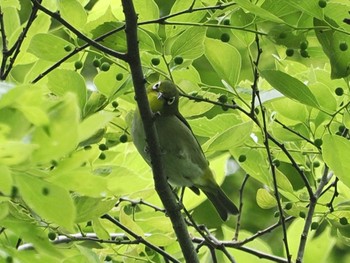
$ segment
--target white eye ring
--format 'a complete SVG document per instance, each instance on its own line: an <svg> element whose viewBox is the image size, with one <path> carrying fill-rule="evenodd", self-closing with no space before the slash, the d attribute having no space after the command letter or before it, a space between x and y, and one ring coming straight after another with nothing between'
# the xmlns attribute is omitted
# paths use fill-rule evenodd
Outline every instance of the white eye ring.
<svg viewBox="0 0 350 263"><path fill-rule="evenodd" d="M154 90L158 90L159 87L161 82L160 81L156 83L155 83L152 88Z"/></svg>
<svg viewBox="0 0 350 263"><path fill-rule="evenodd" d="M167 100L167 104L170 105L174 103L175 99L175 97L173 97Z"/></svg>

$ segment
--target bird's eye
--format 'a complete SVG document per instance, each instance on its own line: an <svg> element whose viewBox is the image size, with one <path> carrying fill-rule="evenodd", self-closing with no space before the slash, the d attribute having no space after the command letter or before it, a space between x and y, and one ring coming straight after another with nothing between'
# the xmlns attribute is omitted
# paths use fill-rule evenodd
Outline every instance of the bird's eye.
<svg viewBox="0 0 350 263"><path fill-rule="evenodd" d="M167 100L167 104L170 105L174 103L175 99L175 97L173 97Z"/></svg>
<svg viewBox="0 0 350 263"><path fill-rule="evenodd" d="M160 85L160 80L159 82L155 83L152 88L154 90L158 90Z"/></svg>

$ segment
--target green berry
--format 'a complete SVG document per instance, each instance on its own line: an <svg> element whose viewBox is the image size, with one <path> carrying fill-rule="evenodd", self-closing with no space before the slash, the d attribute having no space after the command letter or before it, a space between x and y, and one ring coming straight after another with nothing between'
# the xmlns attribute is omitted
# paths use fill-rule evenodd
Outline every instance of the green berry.
<svg viewBox="0 0 350 263"><path fill-rule="evenodd" d="M286 54L288 57L292 57L294 54L294 49L289 48L286 50Z"/></svg>
<svg viewBox="0 0 350 263"><path fill-rule="evenodd" d="M319 0L318 3L319 7L321 8L325 8L327 6L327 2L324 0Z"/></svg>
<svg viewBox="0 0 350 263"><path fill-rule="evenodd" d="M93 63L93 66L97 68L101 66L101 61L99 59L95 58L92 63Z"/></svg>
<svg viewBox="0 0 350 263"><path fill-rule="evenodd" d="M293 204L289 202L290 203L286 203L285 208L286 210L290 210L293 206Z"/></svg>
<svg viewBox="0 0 350 263"><path fill-rule="evenodd" d="M99 147L100 150L103 151L108 150L108 146L105 144L100 144Z"/></svg>
<svg viewBox="0 0 350 263"><path fill-rule="evenodd" d="M120 104L116 101L113 101L112 103L112 107L117 108L119 105Z"/></svg>
<svg viewBox="0 0 350 263"><path fill-rule="evenodd" d="M313 167L316 168L320 167L320 162L318 161L314 161L313 163Z"/></svg>
<svg viewBox="0 0 350 263"><path fill-rule="evenodd" d="M152 58L151 62L152 64L152 65L156 66L160 64L160 59L158 58Z"/></svg>
<svg viewBox="0 0 350 263"><path fill-rule="evenodd" d="M280 216L280 212L278 211L277 210L274 214L275 219L276 218Z"/></svg>
<svg viewBox="0 0 350 263"><path fill-rule="evenodd" d="M339 49L342 51L346 51L348 48L348 46L346 42L343 42L339 44Z"/></svg>
<svg viewBox="0 0 350 263"><path fill-rule="evenodd" d="M300 55L304 58L309 58L310 57L307 50L300 50Z"/></svg>
<svg viewBox="0 0 350 263"><path fill-rule="evenodd" d="M308 41L302 41L300 44L300 49L302 50L306 50L308 47Z"/></svg>
<svg viewBox="0 0 350 263"><path fill-rule="evenodd" d="M13 258L11 256L7 256L5 260L6 263L12 263L13 262Z"/></svg>
<svg viewBox="0 0 350 263"><path fill-rule="evenodd" d="M281 32L279 35L280 40L281 39L285 39L287 36L288 35L284 32Z"/></svg>
<svg viewBox="0 0 350 263"><path fill-rule="evenodd" d="M276 159L275 158L272 162L275 167L279 167L280 165L280 160Z"/></svg>
<svg viewBox="0 0 350 263"><path fill-rule="evenodd" d="M230 19L224 19L223 24L226 25L230 25Z"/></svg>
<svg viewBox="0 0 350 263"><path fill-rule="evenodd" d="M75 69L77 69L77 70L82 68L83 66L83 65L82 61L76 61L74 65Z"/></svg>
<svg viewBox="0 0 350 263"><path fill-rule="evenodd" d="M260 112L259 108L255 108L254 111L256 115L257 113L257 116Z"/></svg>
<svg viewBox="0 0 350 263"><path fill-rule="evenodd" d="M231 39L230 38L229 34L225 33L224 32L221 36L221 41L223 42L227 42Z"/></svg>
<svg viewBox="0 0 350 263"><path fill-rule="evenodd" d="M245 162L246 160L246 155L240 155L238 159L239 162Z"/></svg>
<svg viewBox="0 0 350 263"><path fill-rule="evenodd" d="M105 62L101 64L100 69L103 71L108 71L110 68L110 64L107 62Z"/></svg>
<svg viewBox="0 0 350 263"><path fill-rule="evenodd" d="M337 87L335 90L335 94L338 96L342 96L344 93L344 91L342 87Z"/></svg>
<svg viewBox="0 0 350 263"><path fill-rule="evenodd" d="M101 160L105 160L106 159L106 155L102 152L99 156L100 161Z"/></svg>
<svg viewBox="0 0 350 263"><path fill-rule="evenodd" d="M64 50L68 52L72 51L72 49L73 49L71 45L66 45L65 47L64 45Z"/></svg>
<svg viewBox="0 0 350 263"><path fill-rule="evenodd" d="M305 212L301 211L300 210L299 215L301 218L305 218L306 216Z"/></svg>
<svg viewBox="0 0 350 263"><path fill-rule="evenodd" d="M128 138L126 134L124 134L120 136L119 141L122 143L124 143L128 141Z"/></svg>
<svg viewBox="0 0 350 263"><path fill-rule="evenodd" d="M105 257L105 261L112 261L112 257L108 255Z"/></svg>
<svg viewBox="0 0 350 263"><path fill-rule="evenodd" d="M314 230L318 228L319 227L319 223L317 222L312 222L311 226L311 230Z"/></svg>
<svg viewBox="0 0 350 263"><path fill-rule="evenodd" d="M228 97L227 96L223 94L224 95L220 95L218 99L218 101L222 103L226 103L228 101Z"/></svg>
<svg viewBox="0 0 350 263"><path fill-rule="evenodd" d="M122 73L118 73L116 76L116 80L119 81L121 81L123 78L123 74Z"/></svg>
<svg viewBox="0 0 350 263"><path fill-rule="evenodd" d="M321 147L322 143L323 145L323 140L319 138L317 139L315 139L314 143L316 147Z"/></svg>
<svg viewBox="0 0 350 263"><path fill-rule="evenodd" d="M225 105L222 105L221 107L223 111L228 111L229 108Z"/></svg>
<svg viewBox="0 0 350 263"><path fill-rule="evenodd" d="M176 57L174 59L175 64L179 65L183 63L183 58L180 56Z"/></svg>
<svg viewBox="0 0 350 263"><path fill-rule="evenodd" d="M346 217L342 217L339 219L339 223L342 225L347 225L348 223L348 221Z"/></svg>
<svg viewBox="0 0 350 263"><path fill-rule="evenodd" d="M49 232L48 234L48 238L51 240L55 240L56 238L56 233L54 232Z"/></svg>
<svg viewBox="0 0 350 263"><path fill-rule="evenodd" d="M47 196L50 192L49 188L45 187L43 187L42 190L42 194L45 196Z"/></svg>
<svg viewBox="0 0 350 263"><path fill-rule="evenodd" d="M12 186L11 191L11 198L15 198L17 196L18 192L18 188L16 186Z"/></svg>

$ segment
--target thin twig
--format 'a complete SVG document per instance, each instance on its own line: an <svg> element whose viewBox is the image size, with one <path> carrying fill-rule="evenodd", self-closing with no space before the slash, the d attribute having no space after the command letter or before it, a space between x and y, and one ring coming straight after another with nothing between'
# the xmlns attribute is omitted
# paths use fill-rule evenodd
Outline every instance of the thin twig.
<svg viewBox="0 0 350 263"><path fill-rule="evenodd" d="M240 228L240 225L243 207L243 192L246 184L250 176L247 173L244 178L240 188L239 191L239 209L240 213L238 214L236 226L235 232L233 240L236 241L238 240Z"/></svg>
<svg viewBox="0 0 350 263"><path fill-rule="evenodd" d="M158 253L165 257L170 261L178 263L179 261L166 252L160 248L154 245L148 241L146 240L141 236L140 236L122 224L117 219L113 217L108 214L106 214L101 217L104 219L106 219L114 224L120 228L128 234L137 240L141 243Z"/></svg>

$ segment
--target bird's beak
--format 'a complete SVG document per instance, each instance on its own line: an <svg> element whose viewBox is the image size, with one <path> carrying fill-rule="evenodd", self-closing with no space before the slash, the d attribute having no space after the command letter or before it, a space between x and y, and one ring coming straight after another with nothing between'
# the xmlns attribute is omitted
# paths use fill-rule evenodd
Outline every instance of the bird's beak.
<svg viewBox="0 0 350 263"><path fill-rule="evenodd" d="M163 99L163 93L162 92L158 92L157 99L160 100L158 99Z"/></svg>

